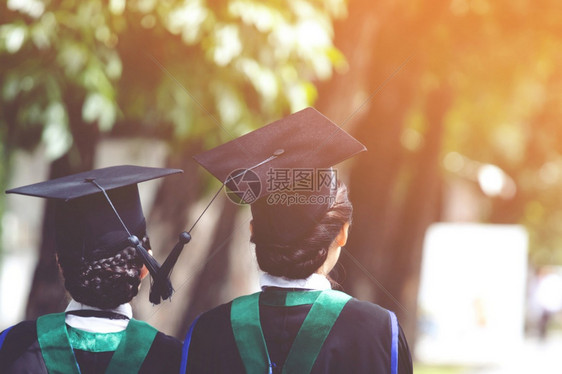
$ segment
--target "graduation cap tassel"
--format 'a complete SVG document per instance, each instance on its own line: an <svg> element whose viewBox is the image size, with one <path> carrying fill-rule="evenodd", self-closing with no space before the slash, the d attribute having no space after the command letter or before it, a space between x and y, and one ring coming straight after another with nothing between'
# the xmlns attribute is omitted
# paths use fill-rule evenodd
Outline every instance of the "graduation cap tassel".
<svg viewBox="0 0 562 374"><path fill-rule="evenodd" d="M134 235L132 235L126 226L106 192L104 188L97 183L94 178L87 178L86 181L92 183L102 192L122 226L127 233L129 242L141 256L145 265L154 281L155 282L151 285L150 300L152 303L159 304L161 299L166 299L170 297L173 291L173 287L168 279L158 282L158 287L154 287L155 283L159 280L160 265L153 256L152 257L142 245L139 239ZM153 299L158 301L154 302Z"/></svg>
<svg viewBox="0 0 562 374"><path fill-rule="evenodd" d="M146 267L153 278L157 276L160 268L160 266L156 260L148 252L142 245L139 239L134 235L130 235L128 239L129 243L135 248L138 254L140 254Z"/></svg>
<svg viewBox="0 0 562 374"><path fill-rule="evenodd" d="M154 281L150 292L149 299L153 304L159 304L160 298L164 299L168 297L162 297L163 293L166 289L167 284L171 286L171 282L169 278L172 270L176 263L184 247L191 239L191 235L187 232L183 232L179 235L179 239L178 241L165 261L160 268L156 277L153 277ZM173 291L173 287L168 294L171 295Z"/></svg>
<svg viewBox="0 0 562 374"><path fill-rule="evenodd" d="M161 267L157 261L148 252L141 244L137 237L135 235L131 235L128 239L130 244L136 248L137 252L143 257L143 262L146 266L153 280L151 287L149 299L153 304L159 304L161 300L164 300L170 297L173 292L173 288L169 279L163 280L162 282L158 282Z"/></svg>

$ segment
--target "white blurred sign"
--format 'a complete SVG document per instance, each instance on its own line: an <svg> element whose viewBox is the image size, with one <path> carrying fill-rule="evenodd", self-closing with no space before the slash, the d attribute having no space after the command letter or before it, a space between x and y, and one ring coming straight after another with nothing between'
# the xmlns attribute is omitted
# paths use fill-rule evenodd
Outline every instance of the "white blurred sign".
<svg viewBox="0 0 562 374"><path fill-rule="evenodd" d="M524 228L518 225L450 224L434 224L428 230L425 238L418 308L419 314L419 333L415 356L420 362L450 364L484 364L502 361L522 344L524 336L524 320L527 266L528 235Z"/></svg>

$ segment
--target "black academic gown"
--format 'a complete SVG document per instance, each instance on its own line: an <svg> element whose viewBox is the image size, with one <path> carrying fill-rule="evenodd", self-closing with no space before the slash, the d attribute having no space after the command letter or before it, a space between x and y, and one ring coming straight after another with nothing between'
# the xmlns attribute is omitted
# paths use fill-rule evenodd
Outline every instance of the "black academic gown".
<svg viewBox="0 0 562 374"><path fill-rule="evenodd" d="M390 316L387 310L375 304L352 298L347 302L328 335L312 368L312 373L370 373L383 374L390 373L391 361L391 342L392 338ZM244 373L245 369L237 348L230 321L231 302L217 307L201 315L194 326L188 351L187 374L206 373ZM278 367L273 373L279 372L302 323L311 308L311 304L287 307L263 305L260 302L260 320L271 362ZM408 345L401 327L398 324L398 374L409 374L413 372L411 357Z"/></svg>
<svg viewBox="0 0 562 374"><path fill-rule="evenodd" d="M8 332L0 350L0 372L6 374L36 374L47 373L47 369L38 343L36 321L24 321L12 327ZM140 369L139 373L178 373L181 355L181 342L173 337L158 332ZM75 349L74 354L82 374L104 373L114 352L89 352Z"/></svg>

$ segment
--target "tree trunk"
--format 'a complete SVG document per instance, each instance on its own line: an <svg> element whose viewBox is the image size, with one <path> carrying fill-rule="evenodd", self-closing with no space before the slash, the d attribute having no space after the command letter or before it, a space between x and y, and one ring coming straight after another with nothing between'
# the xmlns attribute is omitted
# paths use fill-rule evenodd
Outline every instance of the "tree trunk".
<svg viewBox="0 0 562 374"><path fill-rule="evenodd" d="M443 1L435 4L432 12L413 11L399 2L377 3L356 0L350 1L348 18L335 24L335 44L345 55L349 64L348 71L319 86L318 108L365 144L368 150L351 161L350 196L354 206L354 219L349 241L340 262L346 273L342 283L344 289L359 298L376 302L392 310L396 311L409 339L414 343L416 322L417 294L421 261L421 248L426 228L436 216L439 205L438 155L441 149L442 116L447 105L438 100L446 94L436 94L428 100L426 111L429 125L423 148L410 161L402 144L405 116L418 98L423 97L421 79L425 64L422 45L426 42L432 26L448 5Z"/></svg>
<svg viewBox="0 0 562 374"><path fill-rule="evenodd" d="M355 207L353 225L346 253L340 261L345 269L346 277L343 281L344 289L360 298L375 301L378 294L377 287L385 286L387 281L379 278L380 269L387 266L370 260L377 257L379 252L384 250L382 244L389 229L387 220L392 210L392 195L403 159L403 150L400 142L406 110L410 107L417 77L413 61L407 61L413 49L403 43L392 44L395 29L403 26L403 17L395 14L397 6L386 4L376 6L366 1L350 2L348 19L336 24L336 46L342 50L349 63L349 71L345 74L336 76L331 82L320 86L319 108L348 131L352 131L357 138L366 145L368 151L355 158L352 164L350 182L350 195ZM358 269L359 264L371 264L373 268ZM394 19L393 25L389 20Z"/></svg>
<svg viewBox="0 0 562 374"><path fill-rule="evenodd" d="M411 180L407 187L407 191L402 204L390 225L390 236L381 253L372 261L387 265L380 268L382 278L386 281L388 294L383 295L379 292L379 303L395 311L409 340L410 345L414 346L416 336L417 314L417 298L419 286L424 236L429 225L439 219L441 195L441 179L439 163L443 133L443 117L449 105L449 99L450 91L446 88L439 88L428 95L426 107L427 129L425 134L422 148L413 155L411 166ZM389 299L387 295L393 295L396 300Z"/></svg>

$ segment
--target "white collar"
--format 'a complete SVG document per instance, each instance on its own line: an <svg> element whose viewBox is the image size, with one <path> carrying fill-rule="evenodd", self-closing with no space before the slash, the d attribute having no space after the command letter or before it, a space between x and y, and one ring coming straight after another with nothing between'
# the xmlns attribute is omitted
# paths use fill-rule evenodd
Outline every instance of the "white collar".
<svg viewBox="0 0 562 374"><path fill-rule="evenodd" d="M71 314L66 314L65 321L69 326L90 332L108 333L121 331L125 330L128 324L129 320L133 316L132 312L132 308L129 303L119 305L116 309L104 310L127 316L128 320L120 319L112 319L96 317L84 317ZM71 300L65 311L66 312L80 310L92 310L103 311L104 309L94 307Z"/></svg>
<svg viewBox="0 0 562 374"><path fill-rule="evenodd" d="M331 289L331 285L328 279L323 275L314 273L305 279L291 279L283 277L274 276L268 273L262 273L260 276L260 285L263 291L267 287L293 288L297 288L315 290L326 290Z"/></svg>
<svg viewBox="0 0 562 374"><path fill-rule="evenodd" d="M103 309L87 305L76 301L72 299L66 309L65 312L80 310L88 310L105 311L109 311L126 316L129 319L133 317L131 304L127 303L119 305L116 309Z"/></svg>

